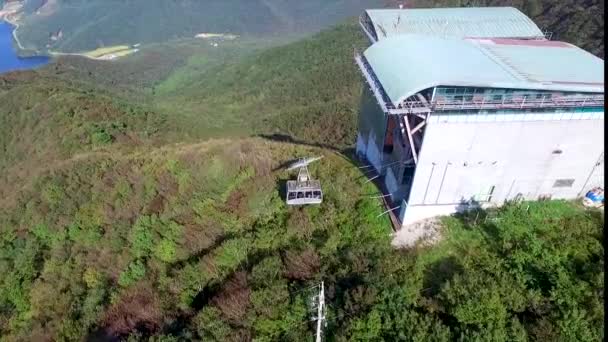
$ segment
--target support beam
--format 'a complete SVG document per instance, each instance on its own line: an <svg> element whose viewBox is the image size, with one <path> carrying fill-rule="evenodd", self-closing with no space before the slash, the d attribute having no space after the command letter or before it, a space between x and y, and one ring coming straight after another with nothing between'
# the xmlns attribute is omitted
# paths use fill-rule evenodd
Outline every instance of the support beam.
<svg viewBox="0 0 608 342"><path fill-rule="evenodd" d="M429 104L425 97L419 93L417 93L416 96L420 102L424 104L424 105L428 107L429 105Z"/></svg>
<svg viewBox="0 0 608 342"><path fill-rule="evenodd" d="M381 175L379 174L365 181L364 184L368 183L380 177Z"/></svg>
<svg viewBox="0 0 608 342"><path fill-rule="evenodd" d="M388 213L400 208L402 206L399 206L392 208L378 215L377 218L378 218Z"/></svg>
<svg viewBox="0 0 608 342"><path fill-rule="evenodd" d="M389 115L404 115L413 114L419 116L426 113L430 112L430 108L426 107L412 107L414 108L402 109L387 109L386 113L387 112Z"/></svg>
<svg viewBox="0 0 608 342"><path fill-rule="evenodd" d="M416 133L418 131L425 126L426 122L426 120L425 120L421 122L412 130L412 134Z"/></svg>
<svg viewBox="0 0 608 342"><path fill-rule="evenodd" d="M418 158L415 145L413 140L412 133L410 127L408 116L404 116L403 119L405 123L406 130L408 138L410 145L410 147L414 161L415 164L417 164Z"/></svg>

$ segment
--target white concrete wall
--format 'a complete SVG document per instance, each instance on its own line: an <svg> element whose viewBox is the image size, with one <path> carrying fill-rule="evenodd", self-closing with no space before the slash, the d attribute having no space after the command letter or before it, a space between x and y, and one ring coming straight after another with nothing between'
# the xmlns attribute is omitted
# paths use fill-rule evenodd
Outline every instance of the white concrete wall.
<svg viewBox="0 0 608 342"><path fill-rule="evenodd" d="M464 121L458 122L443 120L439 117L431 121L427 126L411 193L402 224L409 224L418 220L438 215L454 213L460 202L485 193L494 185L492 203L499 205L521 193L524 198L533 200L544 194L557 198L570 199L583 195L595 183L603 184L603 165L595 167L604 150L604 138L603 119L569 120L468 122ZM553 187L556 179L575 179L573 187L559 188ZM562 154L554 154L554 150L561 150Z"/></svg>
<svg viewBox="0 0 608 342"><path fill-rule="evenodd" d="M356 153L361 155L365 155L366 154L367 144L363 137L361 133L358 133L357 135L356 146Z"/></svg>
<svg viewBox="0 0 608 342"><path fill-rule="evenodd" d="M376 137L373 131L370 131L369 136L367 140L368 141L365 155L370 163L372 164L378 173L382 173L382 156L381 152L376 145L375 140L376 142Z"/></svg>

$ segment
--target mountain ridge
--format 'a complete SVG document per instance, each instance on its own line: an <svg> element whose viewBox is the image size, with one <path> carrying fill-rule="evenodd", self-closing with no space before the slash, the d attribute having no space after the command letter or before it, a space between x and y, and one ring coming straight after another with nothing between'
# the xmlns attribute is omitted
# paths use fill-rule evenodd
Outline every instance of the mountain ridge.
<svg viewBox="0 0 608 342"><path fill-rule="evenodd" d="M21 0L23 5L21 14L15 17L20 24L19 35L26 49L37 50L50 50L64 52L81 52L114 45L162 42L177 38L192 37L200 33L227 33L259 37L264 36L269 37L288 34L301 36L319 31L340 20L356 15L366 7L378 7L384 5L382 0L357 0L353 1L335 0L330 2L318 0L309 1L304 4L300 1L290 0L257 0L244 2L240 0L210 0L203 2L188 0L180 0L169 2L158 0L110 1L86 0L54 0L43 3L48 10L42 12L31 8L39 8L42 4L40 0ZM59 39L55 34L56 32L63 32Z"/></svg>

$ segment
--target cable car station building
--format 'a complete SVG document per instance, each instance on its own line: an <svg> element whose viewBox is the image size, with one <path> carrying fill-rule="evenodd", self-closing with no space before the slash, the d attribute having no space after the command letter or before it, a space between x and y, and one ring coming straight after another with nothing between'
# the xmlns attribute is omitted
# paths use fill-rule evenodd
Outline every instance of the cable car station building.
<svg viewBox="0 0 608 342"><path fill-rule="evenodd" d="M356 149L359 156L368 161L379 175L390 205L401 224L405 225L433 216L450 214L474 206L496 206L513 199L575 199L595 186L603 186L604 118L604 69L603 60L569 43L551 40L523 13L511 7L369 10L360 17L360 25L372 44L362 53L355 51L355 60L366 82L359 119Z"/></svg>

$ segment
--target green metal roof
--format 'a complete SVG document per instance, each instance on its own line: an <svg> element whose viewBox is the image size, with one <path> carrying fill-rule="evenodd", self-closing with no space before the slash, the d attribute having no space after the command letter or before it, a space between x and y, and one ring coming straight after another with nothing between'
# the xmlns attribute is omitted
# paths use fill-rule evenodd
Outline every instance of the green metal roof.
<svg viewBox="0 0 608 342"><path fill-rule="evenodd" d="M517 9L512 7L471 7L467 8L436 8L414 9L373 9L365 11L373 25L378 41L403 34L421 34L441 36L464 37L491 37L514 38L544 38L544 34L533 21Z"/></svg>
<svg viewBox="0 0 608 342"><path fill-rule="evenodd" d="M372 45L363 54L391 101L396 106L407 98L423 90L437 86L462 86L499 88L604 93L604 67L603 60L569 43L544 40L486 39L464 39L413 34L406 34L382 40Z"/></svg>

